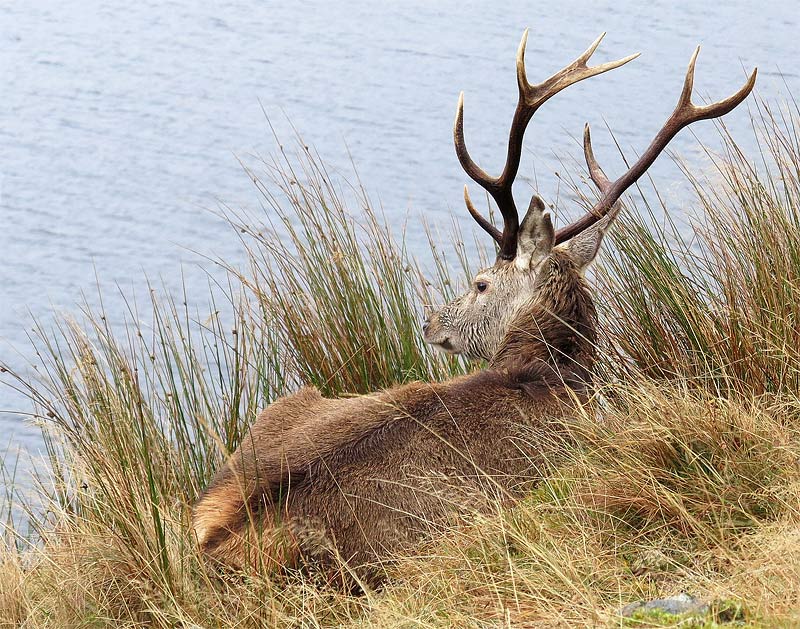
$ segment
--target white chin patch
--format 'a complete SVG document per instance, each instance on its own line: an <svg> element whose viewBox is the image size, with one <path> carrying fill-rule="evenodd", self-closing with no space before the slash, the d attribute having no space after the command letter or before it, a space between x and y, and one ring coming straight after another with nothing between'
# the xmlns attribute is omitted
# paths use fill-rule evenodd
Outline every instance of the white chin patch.
<svg viewBox="0 0 800 629"><path fill-rule="evenodd" d="M453 347L448 339L441 343L431 343L432 346L437 350L443 353L451 355L456 355L460 353Z"/></svg>

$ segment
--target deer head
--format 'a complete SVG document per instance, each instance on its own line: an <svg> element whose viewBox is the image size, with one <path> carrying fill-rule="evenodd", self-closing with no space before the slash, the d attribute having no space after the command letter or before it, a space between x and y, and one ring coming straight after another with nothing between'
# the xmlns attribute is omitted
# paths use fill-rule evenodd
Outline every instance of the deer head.
<svg viewBox="0 0 800 629"><path fill-rule="evenodd" d="M506 163L499 177L491 177L473 161L465 146L463 128L463 92L459 99L454 130L455 147L459 161L468 175L492 196L503 218L503 231L498 230L475 209L465 186L464 197L468 211L476 221L498 244L498 253L494 265L478 272L468 292L432 313L423 325L425 341L448 353L461 354L474 359L491 359L521 309L535 300L543 286L553 287L553 281L545 282L544 275L556 268L564 270L564 265L547 265L547 261L556 251L570 259L572 271L582 274L595 258L607 229L616 216L620 196L640 178L677 133L692 122L722 116L737 106L753 89L756 77L755 69L743 87L727 99L705 106L696 106L691 101L695 63L699 50L699 46L691 58L682 91L675 109L647 149L630 169L614 182L608 180L593 155L588 124L584 130L584 153L591 178L601 194L596 204L580 219L556 232L540 198L534 194L521 224L512 193L512 185L519 168L524 132L533 115L544 102L569 85L621 66L636 58L637 54L589 68L586 64L602 40L603 34L576 60L540 84L531 85L526 78L524 58L527 29L519 46L516 63L519 98L510 129Z"/></svg>

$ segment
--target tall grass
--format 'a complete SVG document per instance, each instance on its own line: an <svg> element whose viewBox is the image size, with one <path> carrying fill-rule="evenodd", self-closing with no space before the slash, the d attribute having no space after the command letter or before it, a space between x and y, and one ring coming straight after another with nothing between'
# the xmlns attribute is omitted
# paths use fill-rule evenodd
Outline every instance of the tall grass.
<svg viewBox="0 0 800 629"><path fill-rule="evenodd" d="M49 457L49 468L37 478L44 506L21 504L36 532L28 557L42 555L34 575L46 574L39 597L32 618L41 623L53 613L66 624L101 609L104 616L154 622L178 603L203 607L196 588L208 587L220 613L231 613L224 590L215 590L187 532L188 508L258 413L270 401L304 383L315 384L328 394L355 394L414 378L443 378L463 370L463 364L433 353L419 338L422 304L449 294L457 282L442 274L440 286L424 279L418 265L392 236L361 193L356 222L318 160L301 145L293 158L281 151L280 161L262 163L263 173L248 171L270 212L266 224L251 226L230 210L227 216L241 237L248 257L247 270L228 268L228 285L210 285L210 313L189 312L190 296L160 297L154 288L143 312L131 301L123 333L113 329L105 312L85 307L80 318L61 321L54 329L34 328L36 363L30 366L35 378L4 368L13 386L25 393L35 406ZM256 606L275 586L265 581L260 596L248 601ZM11 546L24 547L28 540L17 538ZM446 264L436 261L439 273L446 273ZM59 581L75 586L61 590ZM233 607L247 602L237 596Z"/></svg>
<svg viewBox="0 0 800 629"><path fill-rule="evenodd" d="M36 328L36 377L10 372L11 384L28 393L43 429L50 467L39 472L37 491L19 506L28 511L32 535L10 519L0 557L0 626L302 627L481 627L621 625L617 610L628 601L687 590L714 602L714 623L731 616L752 627L800 622L800 554L796 543L800 522L800 450L795 289L799 268L796 204L800 178L796 111L781 118L762 103L753 120L763 151L753 165L722 127L724 149L707 178L688 175L698 200L695 240L686 240L678 227L638 220L631 211L599 276L605 335L604 372L615 376L614 385L601 385L602 407L589 406L571 424L576 444L552 461L542 481L526 500L466 520L397 565L387 589L357 597L322 588L302 575L220 574L202 562L188 530L189 506L263 405L307 382L332 395L356 394L415 378L444 379L468 366L433 353L419 339L423 304L449 299L470 267L457 237L454 272L438 246L426 271L389 229L360 186L339 185L303 143L247 170L264 205L260 217L229 209L224 212L241 237L248 261L241 269L226 264L228 284L210 286L210 312L189 311L189 296L158 296L141 308L131 301L124 331L112 328L104 311L88 309L52 329Z"/></svg>
<svg viewBox="0 0 800 629"><path fill-rule="evenodd" d="M601 279L608 329L618 349L646 373L656 377L692 379L716 394L781 393L794 396L800 385L800 112L794 104L775 109L763 101L756 101L751 127L760 152L748 157L724 126L719 126L723 147L721 154L707 153L713 166L701 174L684 171L695 192L695 206L690 214L693 220L689 229L669 217L680 208L645 206L643 213L628 212L616 236L616 254L609 259ZM668 216L662 223L655 217L663 212Z"/></svg>
<svg viewBox="0 0 800 629"><path fill-rule="evenodd" d="M230 269L251 294L263 318L276 334L276 346L283 348L293 374L328 394L365 393L410 379L442 379L464 370L461 364L432 353L421 340L422 305L450 300L455 285L441 256L433 256L439 275L433 282L426 279L417 261L407 254L403 240L397 240L360 185L338 190L321 161L300 141L297 152L290 156L282 149L277 157L260 162L267 178L249 170L270 220L268 228L229 211L228 216L245 236L244 244L249 262L244 272ZM463 246L455 252L466 268ZM354 209L348 209L344 203L348 196Z"/></svg>

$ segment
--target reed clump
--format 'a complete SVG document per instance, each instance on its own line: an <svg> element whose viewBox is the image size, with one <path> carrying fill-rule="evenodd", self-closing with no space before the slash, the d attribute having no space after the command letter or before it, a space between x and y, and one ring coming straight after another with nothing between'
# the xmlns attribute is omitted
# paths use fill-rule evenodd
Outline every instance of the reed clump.
<svg viewBox="0 0 800 629"><path fill-rule="evenodd" d="M24 496L8 483L4 543L0 552L0 625L35 627L83 626L158 627L406 627L689 626L684 618L622 620L617 613L625 603L687 591L712 603L710 613L690 626L792 626L799 622L800 578L800 369L798 328L800 159L797 110L773 109L761 102L752 117L761 152L748 158L722 127L723 150L703 177L686 173L695 193L695 222L689 237L674 223L647 220L659 207L630 211L597 275L604 333L598 395L569 426L574 438L548 465L543 479L524 501L466 517L390 567L392 578L384 590L355 595L326 588L303 573L218 572L199 557L188 527L190 505L262 406L306 382L331 395L357 394L411 379L442 379L472 367L431 352L421 341L422 304L440 302L456 293L467 265L463 246L455 242L455 265L436 247L429 267L419 265L358 187L340 189L316 156L302 145L248 170L268 211L261 218L226 209L248 255L242 268L226 264L227 283L212 285L209 312L190 311L188 296L164 297L155 288L146 307L131 303L124 328L110 325L105 312L88 309L52 328L36 327L36 377L8 371L8 383L28 393L42 425L48 460Z"/></svg>
<svg viewBox="0 0 800 629"><path fill-rule="evenodd" d="M651 205L645 202L640 212L627 212L616 235L616 252L607 258L600 278L608 332L618 354L629 359L641 372L656 378L688 378L717 395L797 394L800 376L800 204L800 118L795 104L773 107L763 101L756 101L752 129L759 151L754 155L746 154L724 126L719 127L723 146L720 155L706 151L713 167L700 174L684 171L695 193L692 211L679 213L681 217L690 216L690 226L681 221L661 202Z"/></svg>

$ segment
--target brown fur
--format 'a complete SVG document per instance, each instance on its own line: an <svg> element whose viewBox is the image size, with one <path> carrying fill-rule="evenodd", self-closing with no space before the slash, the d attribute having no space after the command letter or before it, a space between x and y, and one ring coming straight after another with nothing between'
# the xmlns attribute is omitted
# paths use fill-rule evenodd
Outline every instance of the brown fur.
<svg viewBox="0 0 800 629"><path fill-rule="evenodd" d="M548 452L561 446L565 433L563 421L583 394L593 358L595 312L587 286L566 252L554 250L538 275L542 290L515 318L488 369L440 383L415 382L365 396L326 400L311 386L279 400L261 413L238 449L216 475L195 506L193 521L200 546L210 557L235 566L259 561L273 566L294 565L300 560L333 571L343 562L359 577L373 583L383 578L381 562L412 548L421 536L432 534L458 512L491 509L497 502L519 494L530 480L540 477Z"/></svg>
<svg viewBox="0 0 800 629"><path fill-rule="evenodd" d="M559 372L571 375L581 381L588 381L595 356L596 334L596 311L582 272L566 251L555 248L544 262L545 268L540 271L534 288L535 294L530 307L523 307L512 321L507 332L489 363L490 369L515 369L514 365L548 364L557 368Z"/></svg>

